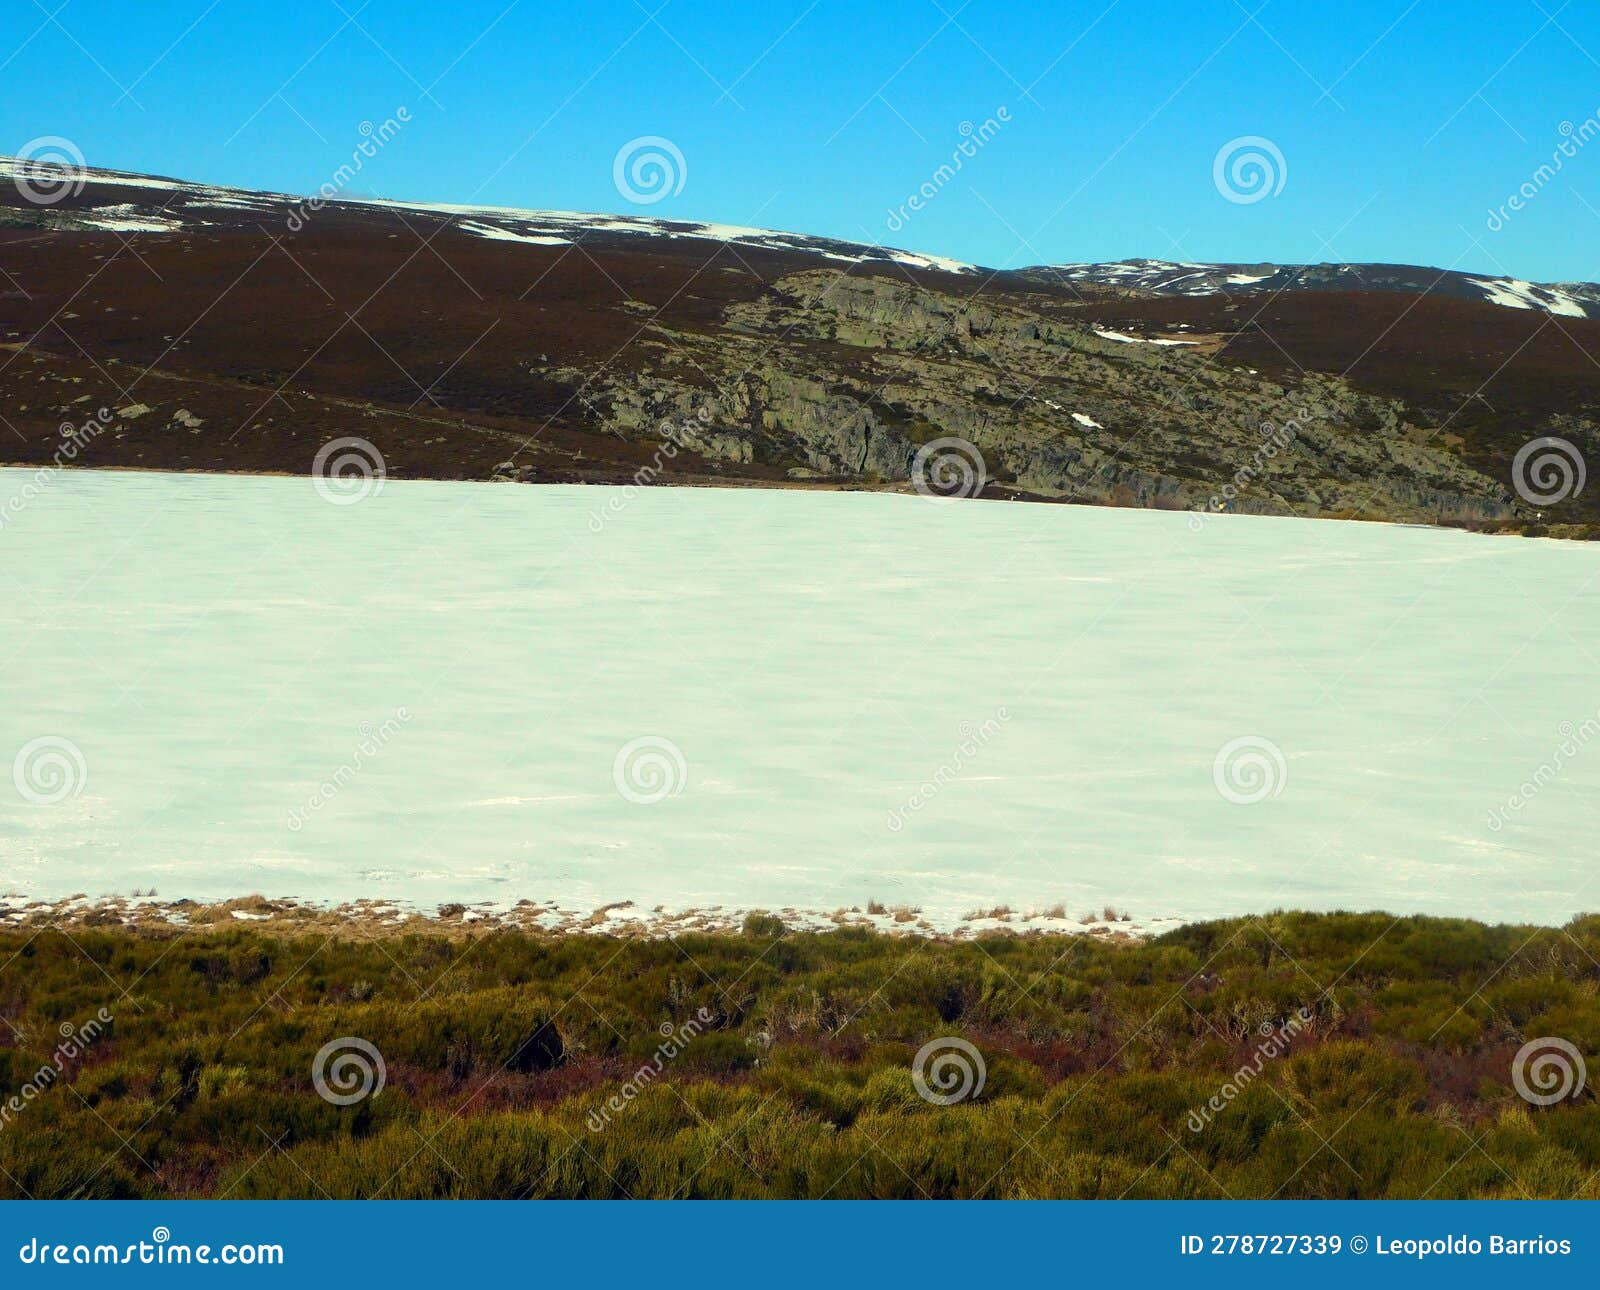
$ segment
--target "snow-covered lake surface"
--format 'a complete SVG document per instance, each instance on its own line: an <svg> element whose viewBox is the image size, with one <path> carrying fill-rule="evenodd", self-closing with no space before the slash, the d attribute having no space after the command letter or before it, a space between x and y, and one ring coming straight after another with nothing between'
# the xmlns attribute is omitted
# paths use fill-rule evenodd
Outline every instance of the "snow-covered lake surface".
<svg viewBox="0 0 1600 1290"><path fill-rule="evenodd" d="M1600 903L1600 547L1399 527L809 492L394 483L355 505L332 505L303 479L61 472L26 496L32 471L0 470L0 890L44 898L156 887L163 897L401 898L425 907L441 901L804 908L904 903L947 927L979 907L1126 909L1142 922L1297 908L1359 907L1557 922Z"/></svg>

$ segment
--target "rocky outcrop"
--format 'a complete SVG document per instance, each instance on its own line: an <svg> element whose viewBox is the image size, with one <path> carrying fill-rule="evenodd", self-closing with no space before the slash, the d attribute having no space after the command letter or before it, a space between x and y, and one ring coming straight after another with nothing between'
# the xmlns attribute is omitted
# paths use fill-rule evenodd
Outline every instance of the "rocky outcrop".
<svg viewBox="0 0 1600 1290"><path fill-rule="evenodd" d="M670 441L715 460L785 466L794 477L844 477L879 483L909 480L920 446L950 436L971 443L991 480L1029 494L1146 506L1313 515L1355 513L1424 520L1494 519L1514 514L1505 488L1446 449L1399 404L1357 390L1341 378L1309 373L1289 387L1217 360L1218 338L1179 333L1137 337L1101 332L1044 299L1034 309L1026 295L974 301L883 276L851 276L817 271L784 277L760 298L729 304L718 329L650 328L664 359L648 370L614 374L570 368L557 375L583 388L583 402L608 430L633 439Z"/></svg>

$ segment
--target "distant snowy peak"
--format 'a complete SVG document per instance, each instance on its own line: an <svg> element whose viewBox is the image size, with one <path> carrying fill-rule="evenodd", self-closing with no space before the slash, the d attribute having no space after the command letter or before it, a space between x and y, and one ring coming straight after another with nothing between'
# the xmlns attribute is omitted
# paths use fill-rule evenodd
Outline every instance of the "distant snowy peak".
<svg viewBox="0 0 1600 1290"><path fill-rule="evenodd" d="M1389 291L1419 294L1438 294L1482 300L1496 305L1578 318L1600 316L1600 285L1589 283L1537 284L1510 278L1478 275L1409 265L1327 263L1312 265L1240 264L1210 264L1149 259L1134 259L1110 263L1079 263L1029 267L1020 273L1036 281L1080 283L1167 295L1191 296L1234 295L1244 296L1309 291Z"/></svg>
<svg viewBox="0 0 1600 1290"><path fill-rule="evenodd" d="M550 247L580 243L591 238L633 235L675 240L692 239L760 250L816 256L829 261L851 264L877 263L950 273L974 274L978 267L948 258L870 244L715 223L607 214L413 202L339 195L313 198L191 183L171 179L103 169L70 170L16 157L0 157L0 206L33 211L38 221L64 229L120 233L173 233L279 223L296 232L324 215L350 217L363 211L384 210L452 219L460 233L498 241Z"/></svg>

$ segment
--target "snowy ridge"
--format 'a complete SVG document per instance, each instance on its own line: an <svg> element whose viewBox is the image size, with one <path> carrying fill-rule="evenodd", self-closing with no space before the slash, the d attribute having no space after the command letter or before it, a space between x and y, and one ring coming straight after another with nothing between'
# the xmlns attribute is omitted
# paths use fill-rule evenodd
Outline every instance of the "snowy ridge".
<svg viewBox="0 0 1600 1290"><path fill-rule="evenodd" d="M1148 259L1133 259L1110 263L1075 263L1031 267L1020 272L1038 281L1085 283L1140 292L1191 297L1222 295L1256 295L1311 291L1392 291L1479 299L1499 306L1579 318L1600 317L1600 285L1589 283L1537 284L1518 279L1402 265L1360 264L1275 265L1209 264Z"/></svg>
<svg viewBox="0 0 1600 1290"><path fill-rule="evenodd" d="M305 225L318 218L359 218L362 211L385 210L452 219L459 233L505 243L552 248L619 236L702 241L817 258L839 264L880 264L966 275L988 271L956 259L864 243L712 222L651 218L646 216L407 201L342 195L322 200L94 168L75 171L16 157L0 157L0 205L32 211L41 222L67 230L156 235L300 220ZM1216 264L1143 258L1107 263L1062 263L1006 271L1004 276L1048 283L1084 283L1128 292L1191 297L1268 295L1310 291L1391 291L1475 299L1502 307L1574 318L1600 318L1600 285L1589 283L1540 284L1507 277L1403 265L1371 264ZM77 191L43 205L29 199L29 187L59 187L66 181Z"/></svg>
<svg viewBox="0 0 1600 1290"><path fill-rule="evenodd" d="M319 211L348 213L379 208L456 218L459 232L492 240L542 246L570 245L594 236L641 235L672 240L693 239L766 250L815 255L841 263L889 263L917 269L966 274L979 272L977 266L950 258L849 241L709 222L659 219L640 216L338 196L327 201L92 168L77 172L16 157L0 157L0 202L13 206L27 203L29 185L58 186L66 181L83 190L70 199L36 206L43 219L65 228L124 233L170 233L236 225L240 215L284 219L297 212L308 225ZM166 194L159 199L137 200L138 192Z"/></svg>

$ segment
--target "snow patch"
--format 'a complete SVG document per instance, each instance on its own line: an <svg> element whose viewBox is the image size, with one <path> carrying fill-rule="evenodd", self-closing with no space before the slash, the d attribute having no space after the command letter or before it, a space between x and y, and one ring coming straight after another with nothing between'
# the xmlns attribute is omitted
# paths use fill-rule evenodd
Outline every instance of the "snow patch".
<svg viewBox="0 0 1600 1290"><path fill-rule="evenodd" d="M1543 310L1555 315L1573 317L1587 317L1587 312L1582 305L1567 293L1515 279L1491 279L1469 278L1472 283L1483 290L1487 299L1496 305L1527 310Z"/></svg>
<svg viewBox="0 0 1600 1290"><path fill-rule="evenodd" d="M118 232L171 232L183 228L182 220L149 213L130 203L81 211L67 211L65 215L98 230Z"/></svg>
<svg viewBox="0 0 1600 1290"><path fill-rule="evenodd" d="M1094 328L1094 334L1108 340L1124 343L1146 344L1160 346L1195 346L1198 342L1182 339L1139 337L1116 331Z"/></svg>
<svg viewBox="0 0 1600 1290"><path fill-rule="evenodd" d="M572 245L571 239L547 234L520 233L513 230L474 221L463 221L456 226L463 232L497 241L511 241L544 246Z"/></svg>

